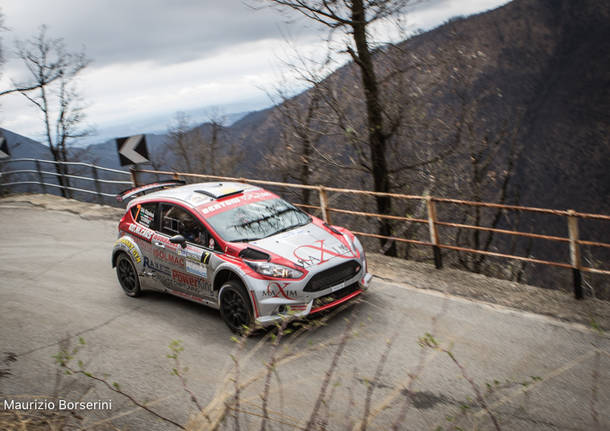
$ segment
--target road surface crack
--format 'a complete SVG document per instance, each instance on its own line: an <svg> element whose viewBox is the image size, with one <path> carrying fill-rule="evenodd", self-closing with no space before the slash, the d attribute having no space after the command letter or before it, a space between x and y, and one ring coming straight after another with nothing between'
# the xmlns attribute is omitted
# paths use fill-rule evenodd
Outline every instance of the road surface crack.
<svg viewBox="0 0 610 431"><path fill-rule="evenodd" d="M92 332L110 324L119 318L131 313L143 307L142 305L132 308L109 319L103 322L70 335L63 338L54 342L41 346L32 349L15 355L17 357L21 357L26 356L30 354L53 346L58 345L63 342L69 341L70 338L75 337L81 336L84 334Z"/></svg>

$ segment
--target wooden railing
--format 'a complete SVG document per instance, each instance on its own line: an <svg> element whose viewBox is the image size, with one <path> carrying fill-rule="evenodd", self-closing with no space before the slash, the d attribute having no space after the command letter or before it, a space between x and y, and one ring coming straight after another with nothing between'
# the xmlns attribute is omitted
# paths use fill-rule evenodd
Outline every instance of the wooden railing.
<svg viewBox="0 0 610 431"><path fill-rule="evenodd" d="M356 235L432 247L434 254L434 261L437 269L443 268L441 249L491 256L569 269L573 271L573 282L574 296L578 299L583 298L582 280L581 272L610 275L610 270L583 266L580 250L582 245L605 248L610 248L608 243L579 239L578 219L592 219L610 223L610 216L606 215L577 212L573 210L561 210L452 199L429 196L412 195L393 193L382 193L370 191L288 183L281 182L179 172L132 169L132 182L138 184L138 174L168 175L176 179L183 178L199 178L226 181L234 181L296 189L318 191L320 205L296 205L309 210L319 210L323 219L330 224L332 213L352 215L380 219L387 219L412 223L427 224L429 229L429 241L391 236L385 236L373 233L354 231ZM555 215L566 218L569 235L564 237L450 222L438 220L436 206L446 204L499 209L503 210ZM464 247L443 243L438 230L439 226L461 229L485 231L521 237L568 243L570 254L570 262L558 262L492 251ZM337 193L372 196L386 196L396 199L425 201L427 212L427 218L407 217L350 210L329 207L329 193Z"/></svg>

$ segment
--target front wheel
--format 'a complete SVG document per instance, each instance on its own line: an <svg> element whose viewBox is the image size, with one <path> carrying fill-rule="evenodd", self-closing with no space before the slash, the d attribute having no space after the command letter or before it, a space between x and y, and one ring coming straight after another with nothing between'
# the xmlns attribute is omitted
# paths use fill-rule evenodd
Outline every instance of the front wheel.
<svg viewBox="0 0 610 431"><path fill-rule="evenodd" d="M223 285L220 290L220 312L221 316L229 328L234 332L242 334L252 325L253 320L252 311L249 299L245 290L241 284L231 279Z"/></svg>
<svg viewBox="0 0 610 431"><path fill-rule="evenodd" d="M131 297L136 297L141 295L141 292L138 274L130 258L125 253L120 253L118 256L116 266L117 275L120 285L126 294Z"/></svg>

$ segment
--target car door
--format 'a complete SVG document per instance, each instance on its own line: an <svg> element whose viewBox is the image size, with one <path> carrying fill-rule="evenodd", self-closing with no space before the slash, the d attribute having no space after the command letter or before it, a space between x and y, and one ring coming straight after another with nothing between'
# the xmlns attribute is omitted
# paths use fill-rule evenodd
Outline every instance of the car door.
<svg viewBox="0 0 610 431"><path fill-rule="evenodd" d="M161 280L163 274L164 268L155 263L154 253L154 248L151 244L151 241L137 235L132 235L132 239L136 243L142 254L142 259L144 274L143 282L147 288L151 288L157 290L165 290ZM132 217L138 228L145 228L147 232L158 230L159 223L158 206L158 202L150 202L136 205L131 208Z"/></svg>
<svg viewBox="0 0 610 431"><path fill-rule="evenodd" d="M158 264L167 266L169 275L163 279L164 285L174 293L189 297L208 299L213 296L213 290L211 284L211 275L208 271L209 262L211 257L211 250L207 246L213 238L208 231L190 211L183 207L175 204L163 203L160 207L160 229L159 234L153 238L154 254ZM175 235L182 235L186 240L186 248L178 244L173 244L168 240Z"/></svg>

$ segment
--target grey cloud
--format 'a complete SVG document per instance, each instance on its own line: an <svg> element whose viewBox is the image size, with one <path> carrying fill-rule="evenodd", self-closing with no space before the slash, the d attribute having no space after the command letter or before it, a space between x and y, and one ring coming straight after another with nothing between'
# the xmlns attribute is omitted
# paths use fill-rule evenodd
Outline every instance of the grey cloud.
<svg viewBox="0 0 610 431"><path fill-rule="evenodd" d="M78 49L84 45L88 56L95 60L95 68L114 63L134 62L148 60L160 63L174 63L207 57L227 47L242 43L272 38L280 39L282 33L286 32L297 38L305 36L313 31L311 27L286 24L286 19L300 19L295 16L283 16L271 9L253 10L240 0L201 1L191 0L172 1L166 0L113 0L89 2L73 0L35 1L9 0L9 6L3 8L7 24L14 29L14 36L21 39L27 38L37 31L37 27L42 24L48 24L50 36L63 38L72 49ZM34 17L29 11L36 11Z"/></svg>

